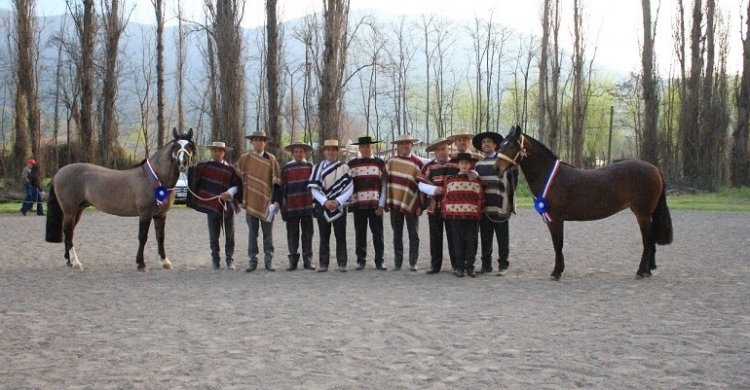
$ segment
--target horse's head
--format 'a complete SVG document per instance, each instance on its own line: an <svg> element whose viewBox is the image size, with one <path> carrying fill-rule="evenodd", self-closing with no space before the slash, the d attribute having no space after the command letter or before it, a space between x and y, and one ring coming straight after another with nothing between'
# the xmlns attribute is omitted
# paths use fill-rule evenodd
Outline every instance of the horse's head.
<svg viewBox="0 0 750 390"><path fill-rule="evenodd" d="M525 139L520 127L521 126L513 126L508 134L498 148L497 153L498 158L495 164L495 169L497 173L501 174L513 166L517 165L520 160L526 157L526 152Z"/></svg>
<svg viewBox="0 0 750 390"><path fill-rule="evenodd" d="M189 129L188 133L184 134L178 134L176 128L173 128L172 155L172 159L177 163L178 167L181 172L186 172L192 161L192 157L196 149L193 139L193 128Z"/></svg>

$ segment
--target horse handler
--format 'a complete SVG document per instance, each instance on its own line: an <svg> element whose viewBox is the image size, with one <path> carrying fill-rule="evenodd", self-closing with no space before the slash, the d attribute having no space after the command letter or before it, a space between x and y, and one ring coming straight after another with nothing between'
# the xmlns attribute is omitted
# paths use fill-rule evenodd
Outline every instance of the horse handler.
<svg viewBox="0 0 750 390"><path fill-rule="evenodd" d="M197 164L188 169L188 180L190 191L188 191L187 206L196 210L207 214L207 218L212 261L212 268L217 271L220 267L220 251L219 238L220 232L223 226L225 237L225 252L227 269L235 270L233 258L235 244L234 231L234 214L239 211L239 206L234 198L240 191L242 184L241 179L233 167L224 160L226 150L232 150L222 142L214 142L210 145L205 145L211 152L211 160Z"/></svg>

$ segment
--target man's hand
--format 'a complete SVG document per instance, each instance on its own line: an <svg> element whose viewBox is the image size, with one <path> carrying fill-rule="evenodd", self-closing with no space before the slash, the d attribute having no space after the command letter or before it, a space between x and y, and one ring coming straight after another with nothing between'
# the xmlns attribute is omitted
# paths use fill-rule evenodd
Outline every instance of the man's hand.
<svg viewBox="0 0 750 390"><path fill-rule="evenodd" d="M382 207L378 207L375 212L375 215L380 217L381 216L382 216L384 212L384 208Z"/></svg>
<svg viewBox="0 0 750 390"><path fill-rule="evenodd" d="M280 206L278 202L275 202L273 203L275 210L280 210Z"/></svg>
<svg viewBox="0 0 750 390"><path fill-rule="evenodd" d="M227 193L229 192L225 192L220 195L220 199L223 201L226 201L232 198L231 194Z"/></svg>
<svg viewBox="0 0 750 390"><path fill-rule="evenodd" d="M445 191L443 187L441 185L440 187L436 187L436 189L434 195L444 195L445 193Z"/></svg>
<svg viewBox="0 0 750 390"><path fill-rule="evenodd" d="M339 205L338 201L334 200L329 200L325 202L325 208L330 211L333 211L337 209Z"/></svg>
<svg viewBox="0 0 750 390"><path fill-rule="evenodd" d="M475 170L471 170L468 172L468 176L470 180L475 180L479 177L477 172Z"/></svg>

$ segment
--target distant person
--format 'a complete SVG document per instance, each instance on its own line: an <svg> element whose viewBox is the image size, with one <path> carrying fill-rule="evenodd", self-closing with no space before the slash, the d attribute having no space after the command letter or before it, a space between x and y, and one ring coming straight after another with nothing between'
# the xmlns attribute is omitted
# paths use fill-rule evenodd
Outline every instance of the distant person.
<svg viewBox="0 0 750 390"><path fill-rule="evenodd" d="M384 248L383 215L386 202L386 187L385 162L380 158L373 156L372 145L382 142L374 140L369 136L359 137L358 142L351 144L358 146L360 157L349 161L350 172L354 185L354 191L350 200L349 209L354 215L355 241L355 250L357 261L357 271L365 268L367 249L367 231L368 223L372 234L375 269L380 270L386 270L384 264Z"/></svg>
<svg viewBox="0 0 750 390"><path fill-rule="evenodd" d="M339 141L334 139L324 140L323 148L324 160L314 166L308 187L317 203L316 208L320 239L318 272L327 272L330 258L330 235L333 228L336 242L336 251L337 269L341 272L346 272L347 260L347 250L346 223L347 204L353 192L353 185L349 171L349 166L339 160Z"/></svg>
<svg viewBox="0 0 750 390"><path fill-rule="evenodd" d="M306 143L295 141L283 148L292 154L293 159L285 164L281 169L281 190L282 194L281 209L281 215L286 224L288 249L289 253L289 265L286 271L293 271L297 269L300 258L299 248L301 240L303 268L309 270L316 270L312 263L312 241L314 232L313 227L314 201L308 186L312 171L313 165L306 160L307 154L312 151L312 147Z"/></svg>
<svg viewBox="0 0 750 390"><path fill-rule="evenodd" d="M44 192L42 185L41 171L39 165L35 160L30 158L27 162L27 166L23 170L22 174L24 181L25 197L20 211L25 216L27 212L31 210L36 202L36 213L40 216L45 216L42 200Z"/></svg>
<svg viewBox="0 0 750 390"><path fill-rule="evenodd" d="M207 215L207 220L212 263L212 269L216 270L220 269L220 248L219 239L220 233L223 227L225 238L225 258L227 270L236 270L233 258L235 245L234 224L235 209L240 210L234 198L242 187L242 181L235 169L228 163L224 159L226 151L233 149L226 147L225 142L214 142L210 145L205 146L211 151L211 160L196 164L188 169L188 181L190 189L187 200L187 206ZM197 196L193 195L190 191L194 192Z"/></svg>
<svg viewBox="0 0 750 390"><path fill-rule="evenodd" d="M243 205L246 211L246 220L248 227L248 254L249 262L246 272L253 272L257 269L259 251L258 242L259 231L262 230L263 236L264 266L267 271L275 271L272 265L274 250L272 231L272 224L275 213L278 209L281 198L280 179L280 168L277 158L265 150L269 138L264 131L257 131L246 137L252 142L253 150L242 155L237 163L236 167L243 181Z"/></svg>
<svg viewBox="0 0 750 390"><path fill-rule="evenodd" d="M391 224L393 232L394 260L394 271L401 271L404 255L404 247L402 238L404 223L406 223L409 242L409 253L408 257L410 270L416 273L419 253L419 245L418 224L422 209L421 197L418 188L417 178L420 174L424 164L422 160L412 153L413 146L421 141L408 135L404 134L397 137L392 143L396 145L396 154L386 161L387 187L387 208L391 215Z"/></svg>

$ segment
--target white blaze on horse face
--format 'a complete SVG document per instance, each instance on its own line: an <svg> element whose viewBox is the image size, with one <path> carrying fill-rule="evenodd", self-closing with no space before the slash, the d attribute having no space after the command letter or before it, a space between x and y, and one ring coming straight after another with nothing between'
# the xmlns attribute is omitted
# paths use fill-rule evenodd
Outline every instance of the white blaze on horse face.
<svg viewBox="0 0 750 390"><path fill-rule="evenodd" d="M80 270L84 270L82 264L79 260L78 258L74 247L70 247L70 252L72 255L72 267Z"/></svg>
<svg viewBox="0 0 750 390"><path fill-rule="evenodd" d="M180 149L176 152L173 157L177 160L179 169L182 173L186 171L190 163L191 156L191 152L185 147L191 143L186 140L179 140L175 141L180 145Z"/></svg>

